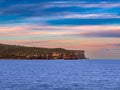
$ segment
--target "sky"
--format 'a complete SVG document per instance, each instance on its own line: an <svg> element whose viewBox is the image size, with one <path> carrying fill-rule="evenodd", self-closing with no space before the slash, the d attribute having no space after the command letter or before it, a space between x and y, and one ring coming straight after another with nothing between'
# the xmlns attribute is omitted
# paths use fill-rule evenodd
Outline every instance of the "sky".
<svg viewBox="0 0 120 90"><path fill-rule="evenodd" d="M0 0L0 43L6 44L19 45L36 47L57 48L62 48L74 50L85 50L85 53L88 58L95 59L119 59L120 57L120 0Z"/></svg>

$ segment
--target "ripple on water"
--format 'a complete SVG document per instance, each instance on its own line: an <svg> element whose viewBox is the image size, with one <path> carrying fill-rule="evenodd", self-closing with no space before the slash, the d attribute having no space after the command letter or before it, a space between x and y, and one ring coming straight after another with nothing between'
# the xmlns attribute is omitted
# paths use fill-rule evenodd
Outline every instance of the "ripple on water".
<svg viewBox="0 0 120 90"><path fill-rule="evenodd" d="M1 60L0 63L0 90L120 90L120 61L112 60L107 60L103 61L97 60L89 60L69 61L19 61L21 60L13 61L5 61Z"/></svg>

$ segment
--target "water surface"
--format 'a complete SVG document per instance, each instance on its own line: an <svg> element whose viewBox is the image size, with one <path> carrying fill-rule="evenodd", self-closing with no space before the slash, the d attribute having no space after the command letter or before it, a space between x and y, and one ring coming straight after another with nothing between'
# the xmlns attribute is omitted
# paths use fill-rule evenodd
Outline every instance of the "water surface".
<svg viewBox="0 0 120 90"><path fill-rule="evenodd" d="M54 60L23 60L0 60L0 90L120 90L120 60L76 60L69 61L68 59L67 61L61 60L56 61Z"/></svg>

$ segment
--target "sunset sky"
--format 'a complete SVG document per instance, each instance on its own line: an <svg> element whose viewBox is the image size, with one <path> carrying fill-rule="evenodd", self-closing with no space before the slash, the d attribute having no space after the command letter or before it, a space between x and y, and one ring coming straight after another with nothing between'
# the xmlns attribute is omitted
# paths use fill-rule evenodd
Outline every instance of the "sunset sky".
<svg viewBox="0 0 120 90"><path fill-rule="evenodd" d="M0 0L0 43L7 44L11 44L29 46L39 47L56 48L64 48L68 49L85 50L86 52L86 56L90 58L96 59L107 58L111 59L116 58L120 58L120 0Z"/></svg>

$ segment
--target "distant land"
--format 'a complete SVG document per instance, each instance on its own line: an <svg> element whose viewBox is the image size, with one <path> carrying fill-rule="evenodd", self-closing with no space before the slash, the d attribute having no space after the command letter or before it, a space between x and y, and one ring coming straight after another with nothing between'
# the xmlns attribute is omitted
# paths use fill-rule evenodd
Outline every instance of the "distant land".
<svg viewBox="0 0 120 90"><path fill-rule="evenodd" d="M52 60L50 59L55 60L59 59L68 60L68 59L71 60L86 59L85 52L84 50L68 50L61 48L46 48L30 47L20 46L16 45L12 45L0 44L0 59L39 59Z"/></svg>

